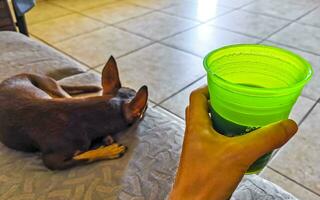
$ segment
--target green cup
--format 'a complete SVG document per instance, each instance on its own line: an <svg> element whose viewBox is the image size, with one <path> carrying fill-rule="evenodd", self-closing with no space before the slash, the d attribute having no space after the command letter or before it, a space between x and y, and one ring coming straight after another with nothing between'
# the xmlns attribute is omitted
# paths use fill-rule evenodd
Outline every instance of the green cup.
<svg viewBox="0 0 320 200"><path fill-rule="evenodd" d="M291 110L306 83L311 79L313 72L310 64L301 57L286 50L274 47L262 45L244 44L223 47L211 52L204 58L204 66L207 72L207 79L210 96L211 114L214 128L220 133L231 137L245 134L263 126L288 118ZM246 174L257 173L262 170L271 157L272 151L257 160L248 170Z"/></svg>

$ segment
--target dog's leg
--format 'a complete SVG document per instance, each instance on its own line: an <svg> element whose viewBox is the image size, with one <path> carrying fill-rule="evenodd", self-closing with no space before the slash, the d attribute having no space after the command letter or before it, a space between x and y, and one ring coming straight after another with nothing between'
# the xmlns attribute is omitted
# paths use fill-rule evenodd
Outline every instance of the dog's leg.
<svg viewBox="0 0 320 200"><path fill-rule="evenodd" d="M45 166L52 170L62 170L67 169L73 167L77 165L84 164L86 163L86 160L81 160L69 159L68 160L66 156L62 154L53 153L51 154L43 154L42 157L43 162Z"/></svg>
<svg viewBox="0 0 320 200"><path fill-rule="evenodd" d="M90 93L99 92L99 91L103 89L102 88L98 86L92 85L73 86L63 85L60 86L69 94L75 95L76 94Z"/></svg>
<svg viewBox="0 0 320 200"><path fill-rule="evenodd" d="M71 98L71 97L55 80L51 78L46 76L42 76L33 74L29 74L28 77L32 84L36 87L42 90L52 97L57 98Z"/></svg>
<svg viewBox="0 0 320 200"><path fill-rule="evenodd" d="M86 160L89 162L98 161L96 160L115 159L120 157L126 152L127 148L125 146L117 144L111 144L113 145L97 148L99 149L90 150L75 156L72 158L75 160L81 161L82 160Z"/></svg>

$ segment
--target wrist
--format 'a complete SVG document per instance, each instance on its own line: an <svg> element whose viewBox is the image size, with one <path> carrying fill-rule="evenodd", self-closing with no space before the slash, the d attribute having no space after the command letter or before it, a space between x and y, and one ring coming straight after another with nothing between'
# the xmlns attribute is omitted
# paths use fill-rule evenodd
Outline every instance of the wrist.
<svg viewBox="0 0 320 200"><path fill-rule="evenodd" d="M192 174L188 173L188 176L181 176L180 178L178 173L176 180L169 195L168 200L225 200L229 200L235 188L225 187L229 181L228 177L222 176L217 175L207 176L206 175L211 173L202 173L201 169L197 174Z"/></svg>

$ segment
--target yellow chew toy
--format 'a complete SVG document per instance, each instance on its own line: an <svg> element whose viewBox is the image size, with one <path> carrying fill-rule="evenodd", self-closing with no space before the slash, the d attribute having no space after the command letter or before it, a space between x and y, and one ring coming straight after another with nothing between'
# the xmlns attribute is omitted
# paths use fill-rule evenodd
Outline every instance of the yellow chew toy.
<svg viewBox="0 0 320 200"><path fill-rule="evenodd" d="M83 153L73 157L73 159L78 160L87 160L90 162L97 160L110 159L114 159L118 158L123 155L126 151L127 149L125 146L117 144L113 144L108 146L98 148L98 149L87 151Z"/></svg>

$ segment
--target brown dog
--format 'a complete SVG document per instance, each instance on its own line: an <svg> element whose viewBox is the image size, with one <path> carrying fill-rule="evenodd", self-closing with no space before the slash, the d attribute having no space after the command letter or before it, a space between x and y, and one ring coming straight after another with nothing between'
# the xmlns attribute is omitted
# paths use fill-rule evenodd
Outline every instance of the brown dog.
<svg viewBox="0 0 320 200"><path fill-rule="evenodd" d="M48 77L32 74L21 74L3 81L0 85L0 141L7 146L14 149L28 152L41 151L44 164L50 169L64 169L72 167L76 165L104 159L112 159L120 157L126 150L124 146L116 144L108 145L112 142L109 137L127 128L141 117L146 109L147 105L148 92L146 86L141 87L137 93L132 89L121 87L118 73L117 64L112 56L105 66L102 73L102 81L103 95L101 96L82 98L71 98L67 92L72 93L81 91L88 92L100 90L101 88L92 86L64 87L59 86L56 81ZM92 147L102 143L102 147L95 149Z"/></svg>

